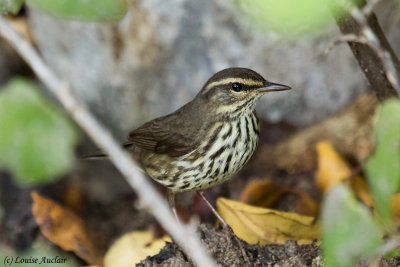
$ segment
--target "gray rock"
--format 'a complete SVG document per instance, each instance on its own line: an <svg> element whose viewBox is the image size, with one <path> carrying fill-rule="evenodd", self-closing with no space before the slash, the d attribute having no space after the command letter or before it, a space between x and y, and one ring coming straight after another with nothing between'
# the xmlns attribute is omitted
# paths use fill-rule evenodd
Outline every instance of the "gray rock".
<svg viewBox="0 0 400 267"><path fill-rule="evenodd" d="M332 21L331 29L312 38L304 37L289 41L275 34L254 29L246 23L233 3L227 0L203 1L176 0L172 1L152 0L130 1L129 11L124 19L118 22L93 23L64 20L30 9L29 19L37 45L45 59L56 72L71 83L77 95L88 104L98 117L121 137L125 136L129 130L150 119L173 111L194 97L204 83L213 73L226 67L239 66L252 68L272 81L290 85L295 89L289 92L271 94L263 98L258 108L261 116L265 119L272 121L286 120L300 126L308 125L326 118L352 101L355 96L367 90L366 81L347 45L339 45L326 55L325 51L339 33ZM392 33L397 28L392 26Z"/></svg>

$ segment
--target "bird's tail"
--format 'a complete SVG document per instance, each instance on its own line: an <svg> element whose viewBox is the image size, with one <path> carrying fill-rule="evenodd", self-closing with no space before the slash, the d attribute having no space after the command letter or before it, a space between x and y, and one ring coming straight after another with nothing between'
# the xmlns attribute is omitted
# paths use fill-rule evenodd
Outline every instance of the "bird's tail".
<svg viewBox="0 0 400 267"><path fill-rule="evenodd" d="M108 155L105 153L101 151L98 152L93 154L92 154L84 156L83 157L82 159L85 160L103 160L108 159ZM122 145L122 148L126 150L127 149L131 147L132 147L132 143L129 142Z"/></svg>
<svg viewBox="0 0 400 267"><path fill-rule="evenodd" d="M83 160L103 160L108 159L108 155L104 153L97 153L99 154L95 154L87 155L82 157Z"/></svg>

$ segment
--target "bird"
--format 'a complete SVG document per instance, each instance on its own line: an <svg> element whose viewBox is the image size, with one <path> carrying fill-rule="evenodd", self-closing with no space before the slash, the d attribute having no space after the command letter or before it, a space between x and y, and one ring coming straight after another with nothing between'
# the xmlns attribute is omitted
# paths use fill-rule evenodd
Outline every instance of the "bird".
<svg viewBox="0 0 400 267"><path fill-rule="evenodd" d="M168 201L176 216L175 201L175 195L181 192L193 190L197 191L220 221L226 226L224 221L204 196L203 190L222 183L234 176L249 160L256 149L259 140L260 124L255 109L257 101L265 94L271 92L288 90L292 88L282 84L269 82L256 72L247 68L234 67L221 70L213 75L204 85L197 95L189 102L171 114L154 119L146 123L129 133L127 140L123 146L139 164L144 171L154 180L168 189ZM89 156L93 159L106 157L105 153Z"/></svg>

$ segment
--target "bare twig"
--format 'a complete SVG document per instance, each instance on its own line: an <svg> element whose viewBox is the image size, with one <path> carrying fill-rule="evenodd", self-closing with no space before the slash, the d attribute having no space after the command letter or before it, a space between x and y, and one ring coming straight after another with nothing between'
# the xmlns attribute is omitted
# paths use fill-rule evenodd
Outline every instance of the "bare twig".
<svg viewBox="0 0 400 267"><path fill-rule="evenodd" d="M369 27L366 27L361 30L362 35L358 36L354 34L345 34L341 36L337 39L333 41L333 42L326 50L326 52L330 52L335 46L343 42L352 42L369 45L375 52L381 61L383 65L385 70L385 74L388 80L396 91L400 94L400 87L399 78L391 57L387 51L382 48L378 40Z"/></svg>
<svg viewBox="0 0 400 267"><path fill-rule="evenodd" d="M375 52L380 59L384 67L386 76L389 81L398 94L400 94L400 86L398 74L395 68L391 55L381 46L380 42L377 37L369 26L367 21L366 14L370 14L374 5L379 1L376 0L369 3L364 6L363 10L361 10L357 7L353 7L349 10L351 14L361 27L360 36L361 38L366 40L366 44L370 46Z"/></svg>
<svg viewBox="0 0 400 267"><path fill-rule="evenodd" d="M166 202L146 179L132 159L126 152L121 149L119 145L112 136L94 117L73 95L68 84L57 77L28 42L19 36L12 28L9 23L4 17L0 16L0 33L18 52L31 67L32 69L41 80L58 99L69 113L88 135L108 154L110 159L113 163L123 175L127 181L156 218L195 263L199 266L215 266L215 264L201 244L194 231L191 227L179 225L169 208Z"/></svg>
<svg viewBox="0 0 400 267"><path fill-rule="evenodd" d="M361 36L360 36L353 34L343 34L337 39L333 41L331 45L329 45L325 52L325 53L329 53L335 46L341 43L348 42L353 42L366 44L367 42L367 40Z"/></svg>
<svg viewBox="0 0 400 267"><path fill-rule="evenodd" d="M379 0L371 0L367 2L363 1L357 6L349 1L341 1L331 0L330 3L331 10L343 35L328 48L329 51L335 45L341 42L348 42L353 53L358 61L359 65L369 81L379 100L383 101L388 98L394 97L398 97L400 93L400 83L399 79L400 67L400 63L379 25L376 17L372 10Z"/></svg>
<svg viewBox="0 0 400 267"><path fill-rule="evenodd" d="M381 1L379 0L369 0L364 6L361 11L363 13L365 17L369 16L373 11L374 7Z"/></svg>

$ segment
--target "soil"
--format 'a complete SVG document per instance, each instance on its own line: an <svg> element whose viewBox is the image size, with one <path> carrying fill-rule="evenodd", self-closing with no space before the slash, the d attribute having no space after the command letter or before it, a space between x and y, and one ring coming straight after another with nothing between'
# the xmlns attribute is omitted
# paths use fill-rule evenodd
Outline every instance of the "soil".
<svg viewBox="0 0 400 267"><path fill-rule="evenodd" d="M311 266L315 267L322 266L319 253L319 248L316 244L304 245L299 245L294 241L288 241L283 245L250 245L243 241L239 241L246 252L250 263L246 263L242 255L236 239L232 237L228 238L226 230L218 229L208 224L202 224L198 229L200 239L216 260L220 266L244 266L248 265L255 266ZM148 258L137 265L145 267L156 266L194 266L192 263L175 243L169 243L156 255Z"/></svg>
<svg viewBox="0 0 400 267"><path fill-rule="evenodd" d="M201 241L205 247L209 250L219 266L233 267L246 266L303 267L309 266L314 267L323 267L323 262L319 246L315 243L306 245L298 245L296 241L288 241L282 245L252 245L240 240L242 246L246 252L249 262L244 260L237 242L233 237L226 239L226 233L223 229L218 229L208 224L201 224L198 229ZM147 258L136 266L142 267L151 267L155 266L164 267L170 266L181 267L195 266L186 256L176 243L168 243L157 255ZM400 266L400 255L390 259L382 259L372 266L389 267ZM366 267L371 266L371 262L361 261L355 267Z"/></svg>

